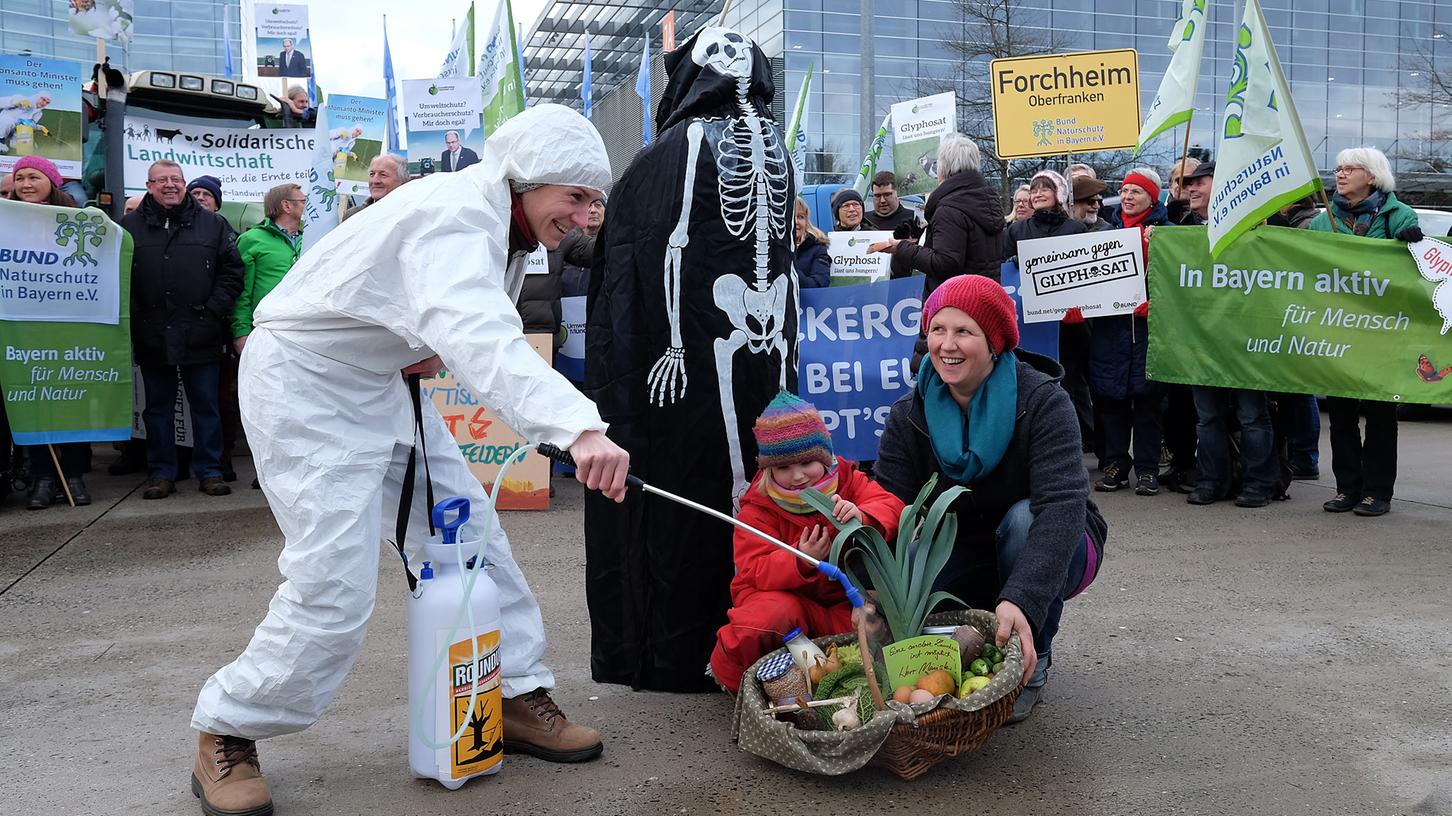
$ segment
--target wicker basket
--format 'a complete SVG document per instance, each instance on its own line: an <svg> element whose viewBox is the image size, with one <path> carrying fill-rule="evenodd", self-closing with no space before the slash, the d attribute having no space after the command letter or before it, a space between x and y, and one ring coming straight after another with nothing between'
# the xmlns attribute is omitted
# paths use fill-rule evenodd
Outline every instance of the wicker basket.
<svg viewBox="0 0 1452 816"><path fill-rule="evenodd" d="M915 779L946 758L978 750L1010 716L1020 688L1018 680L1022 675L1022 649L1015 635L1005 647L1005 666L991 684L963 700L949 695L938 701L910 706L894 703L856 730L842 733L802 730L777 720L763 711L767 703L755 683L743 683L737 701L734 735L742 749L805 772L832 775L847 773L869 764L882 767L907 780ZM998 627L994 614L979 609L936 614L929 618L928 625L973 625L990 640ZM845 634L816 639L820 646L854 642L855 635ZM754 676L754 665L746 674Z"/></svg>

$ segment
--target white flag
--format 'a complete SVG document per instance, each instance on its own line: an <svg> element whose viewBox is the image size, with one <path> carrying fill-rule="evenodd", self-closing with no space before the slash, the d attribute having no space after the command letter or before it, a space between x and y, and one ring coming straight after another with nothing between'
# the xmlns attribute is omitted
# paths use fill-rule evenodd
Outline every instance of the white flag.
<svg viewBox="0 0 1452 816"><path fill-rule="evenodd" d="M1258 1L1246 0L1245 14L1237 33L1235 58L1221 126L1220 153L1216 165L1209 214L1209 238L1212 256L1217 256L1230 243L1282 207L1323 188Z"/></svg>
<svg viewBox="0 0 1452 816"><path fill-rule="evenodd" d="M438 74L438 78L448 78L462 74L473 76L475 71L474 54L474 5L471 1L467 14L455 34L448 53Z"/></svg>
<svg viewBox="0 0 1452 816"><path fill-rule="evenodd" d="M328 105L319 105L314 133L315 143L308 181L304 188L307 198L303 220L302 247L304 252L321 240L340 220L339 208L341 203L336 191L334 156L328 123Z"/></svg>
<svg viewBox="0 0 1452 816"><path fill-rule="evenodd" d="M798 190L803 187L806 162L807 139L805 130L809 107L809 91L814 67L810 64L801 86L787 134L787 151L793 162Z"/></svg>
<svg viewBox="0 0 1452 816"><path fill-rule="evenodd" d="M1137 152L1142 151L1147 143L1163 132L1191 120L1200 73L1203 52L1208 30L1208 0L1185 0L1180 17L1172 28L1169 44L1173 56L1147 114L1138 138Z"/></svg>

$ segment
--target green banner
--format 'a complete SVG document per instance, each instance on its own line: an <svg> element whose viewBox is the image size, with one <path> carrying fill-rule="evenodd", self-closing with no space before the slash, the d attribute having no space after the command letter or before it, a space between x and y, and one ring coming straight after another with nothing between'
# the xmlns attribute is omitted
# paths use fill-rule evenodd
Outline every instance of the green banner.
<svg viewBox="0 0 1452 816"><path fill-rule="evenodd" d="M130 277L133 248L131 236L96 209L82 210L0 202L8 218L0 231L0 308L4 308L6 319L0 319L0 384L4 391L5 408L15 443L25 445L96 441L123 441L131 437L133 395L130 325ZM20 214L52 217L55 237L11 233L8 228L24 220ZM95 318L117 322L89 322L71 306L72 301L110 303ZM99 250L118 237L120 250L109 255ZM42 245L47 239L59 252L22 248ZM63 315L55 313L56 304L67 309ZM66 317L64 321L43 319L54 316Z"/></svg>
<svg viewBox="0 0 1452 816"><path fill-rule="evenodd" d="M1218 261L1211 259L1205 227L1160 227L1150 240L1148 375L1165 382L1338 396L1409 403L1452 404L1452 336L1441 333L1446 318L1432 302L1437 281L1425 279L1404 242L1274 227L1258 227L1222 251Z"/></svg>

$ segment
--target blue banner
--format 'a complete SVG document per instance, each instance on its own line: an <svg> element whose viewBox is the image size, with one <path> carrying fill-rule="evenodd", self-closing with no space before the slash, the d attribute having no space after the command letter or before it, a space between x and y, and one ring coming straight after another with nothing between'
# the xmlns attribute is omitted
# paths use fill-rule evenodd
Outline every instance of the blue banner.
<svg viewBox="0 0 1452 816"><path fill-rule="evenodd" d="M1014 300L1020 335L1020 348L1048 357L1057 361L1059 357L1058 341L1060 324L1056 322L1042 322L1027 324L1023 321L1023 308L1019 293L1020 283L1020 272L1015 263L1009 261L1001 264L1000 283Z"/></svg>
<svg viewBox="0 0 1452 816"><path fill-rule="evenodd" d="M916 372L910 369L914 346L920 330L923 278L916 276L878 283L801 290L801 304L798 393L817 407L832 437L836 453L852 461L875 460L882 431L892 404L916 384ZM1019 322L1020 348L1058 360L1058 323L1024 324L1018 295L1019 273L1015 264L1003 264L1001 284L1014 300Z"/></svg>
<svg viewBox="0 0 1452 816"><path fill-rule="evenodd" d="M910 371L914 345L920 331L923 278L914 277L869 284L801 290L798 383L800 396L816 406L832 436L835 453L852 461L875 460L881 434L892 404L915 384L915 372Z"/></svg>

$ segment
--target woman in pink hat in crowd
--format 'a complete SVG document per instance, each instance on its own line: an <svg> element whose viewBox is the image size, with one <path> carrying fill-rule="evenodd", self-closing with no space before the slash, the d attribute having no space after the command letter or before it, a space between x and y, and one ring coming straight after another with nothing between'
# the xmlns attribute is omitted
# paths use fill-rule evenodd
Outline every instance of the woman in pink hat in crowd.
<svg viewBox="0 0 1452 816"><path fill-rule="evenodd" d="M958 540L935 588L947 590L974 607L993 608L998 619L997 643L1001 646L1016 632L1024 648L1026 686L1017 700L1010 724L1027 718L1042 696L1064 602L1092 582L1101 563L1108 525L1090 498L1089 477L1082 460L1079 429L1071 399L1059 385L1063 369L1049 358L1020 349L1014 303L997 282L977 274L949 278L926 299L921 319L929 351L919 370L916 387L894 405L885 426L874 475L883 488L909 502L935 474L937 494L957 484L971 488L952 505L959 523Z"/></svg>
<svg viewBox="0 0 1452 816"><path fill-rule="evenodd" d="M64 480L77 506L89 505L92 499L83 480L90 444L77 442L53 445L61 468L58 472L46 446L23 446L29 458L32 482L26 508L33 510L46 509L65 495L59 483ZM76 202L60 189L64 180L54 163L43 157L31 155L21 158L13 167L13 199L19 202L76 208ZM5 424L8 436L8 419Z"/></svg>

